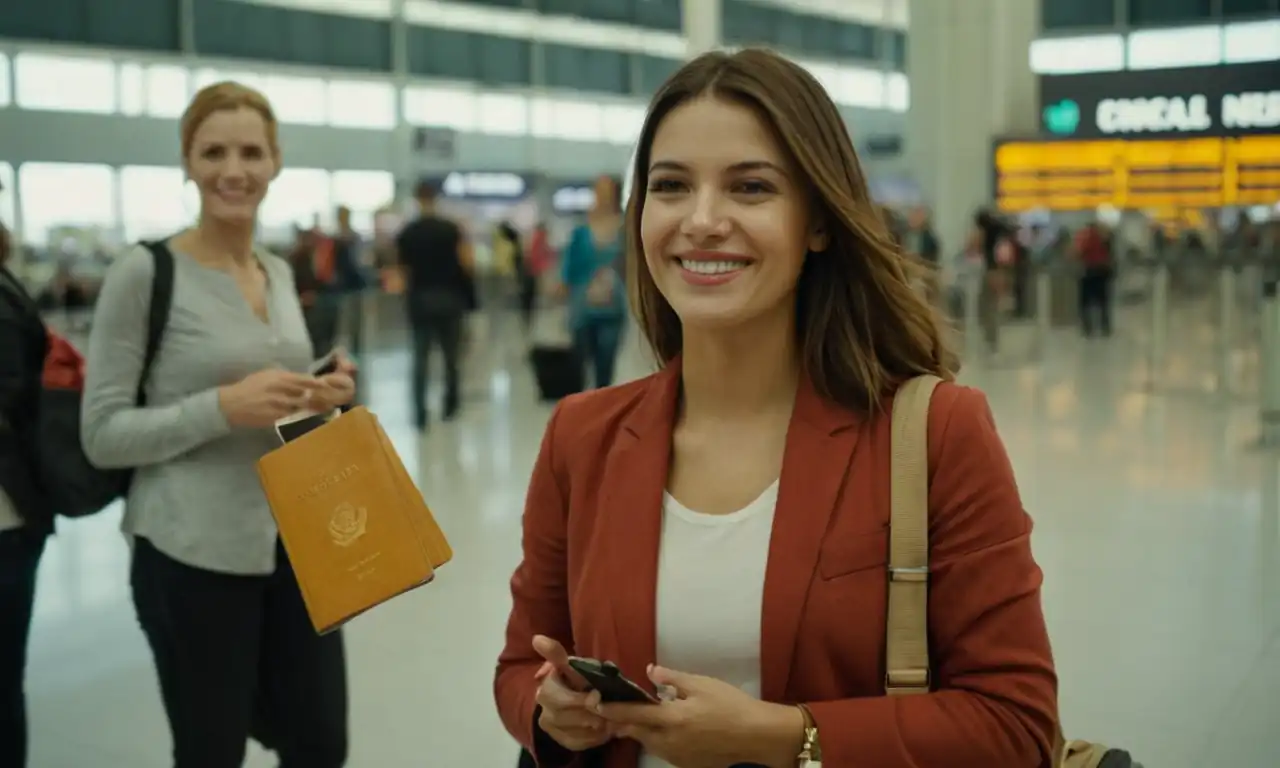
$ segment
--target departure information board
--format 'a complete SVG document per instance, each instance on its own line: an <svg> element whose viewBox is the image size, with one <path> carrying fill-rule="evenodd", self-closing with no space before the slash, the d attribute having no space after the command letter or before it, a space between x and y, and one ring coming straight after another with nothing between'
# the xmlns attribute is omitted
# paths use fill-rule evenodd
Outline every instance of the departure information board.
<svg viewBox="0 0 1280 768"><path fill-rule="evenodd" d="M1120 209L1163 209L1269 205L1280 203L1280 135L1256 135L1243 137L1140 140L1010 141L998 143L994 151L995 191L998 208L1010 212L1046 209L1059 211L1088 210L1107 205Z"/></svg>

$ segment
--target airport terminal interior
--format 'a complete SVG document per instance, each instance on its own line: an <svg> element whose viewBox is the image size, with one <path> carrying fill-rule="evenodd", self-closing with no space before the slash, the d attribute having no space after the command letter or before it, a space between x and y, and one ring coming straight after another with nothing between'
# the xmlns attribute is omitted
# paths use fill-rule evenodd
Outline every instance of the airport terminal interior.
<svg viewBox="0 0 1280 768"><path fill-rule="evenodd" d="M456 552L432 583L380 605L346 625L352 768L515 767L520 750L498 719L492 684L520 552L525 492L553 402L536 374L533 348L573 348L555 260L596 206L603 176L629 190L628 167L651 94L688 58L705 50L763 44L803 64L833 97L858 151L869 187L900 247L918 257L925 232L933 243L934 295L948 317L964 362L958 380L987 394L1031 518L1066 735L1121 747L1146 768L1280 767L1280 1L1254 0L80 0L74 4L0 3L0 216L12 243L11 269L41 305L47 326L84 348L103 275L128 245L191 227L201 202L181 167L178 120L197 89L229 78L260 90L276 108L285 165L257 215L260 244L295 259L329 237L351 237L364 282L346 293L329 337L359 362L359 402L375 412ZM118 501L93 516L60 520L39 565L26 674L31 768L163 768L174 763L152 655L139 625L129 585L130 550ZM390 243L414 214L414 189L430 187L443 214L461 223L474 253L476 306L466 315L458 415L417 429L410 399L411 344ZM644 377L656 368L633 321L618 352L618 382ZM1109 281L1099 294L1087 285L1093 246L1104 249ZM433 416L446 406L438 361L428 389ZM275 756L251 743L248 768L275 766ZM540 274L527 275L534 252L549 254ZM522 297L531 285L532 320L522 318Z"/></svg>

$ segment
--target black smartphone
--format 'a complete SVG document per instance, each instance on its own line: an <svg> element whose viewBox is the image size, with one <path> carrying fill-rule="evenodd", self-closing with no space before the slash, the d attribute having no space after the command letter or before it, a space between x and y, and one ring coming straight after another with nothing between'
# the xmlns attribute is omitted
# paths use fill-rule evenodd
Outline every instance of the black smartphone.
<svg viewBox="0 0 1280 768"><path fill-rule="evenodd" d="M613 662L579 657L569 657L568 663L571 668L585 679L590 688L599 692L604 703L658 703L658 699L639 685L627 678Z"/></svg>
<svg viewBox="0 0 1280 768"><path fill-rule="evenodd" d="M309 369L310 374L314 376L319 377L334 373L338 370L339 355L336 349L314 362Z"/></svg>

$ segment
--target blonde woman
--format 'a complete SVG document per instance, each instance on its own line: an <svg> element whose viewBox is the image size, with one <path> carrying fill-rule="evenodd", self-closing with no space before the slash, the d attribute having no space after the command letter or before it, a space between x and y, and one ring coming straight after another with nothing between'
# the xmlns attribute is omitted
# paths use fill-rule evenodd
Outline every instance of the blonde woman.
<svg viewBox="0 0 1280 768"><path fill-rule="evenodd" d="M100 467L136 467L123 524L133 543L131 582L138 619L151 647L173 739L175 768L239 768L251 733L277 751L283 768L337 768L347 756L347 692L342 635L314 633L254 468L257 459L277 445L272 423L302 407L331 408L350 402L354 390L350 363L320 379L307 374L313 352L289 264L253 243L257 211L282 163L276 121L264 96L236 83L219 83L199 91L180 122L184 170L200 192L199 223L166 241L173 260L173 301L164 336L144 388L147 406L136 405L155 261L141 246L117 259L104 281L89 342L81 437L88 457Z"/></svg>

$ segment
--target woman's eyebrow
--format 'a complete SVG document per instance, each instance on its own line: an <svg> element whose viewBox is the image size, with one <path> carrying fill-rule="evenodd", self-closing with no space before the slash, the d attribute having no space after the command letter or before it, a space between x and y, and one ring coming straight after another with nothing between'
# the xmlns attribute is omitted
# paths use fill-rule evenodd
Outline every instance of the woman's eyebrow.
<svg viewBox="0 0 1280 768"><path fill-rule="evenodd" d="M765 170L770 170L786 176L786 170L775 163L765 160L747 160L730 165L726 170L732 173L738 173ZM654 161L650 166L650 173L661 170L684 172L689 170L687 165L679 162L667 160Z"/></svg>

